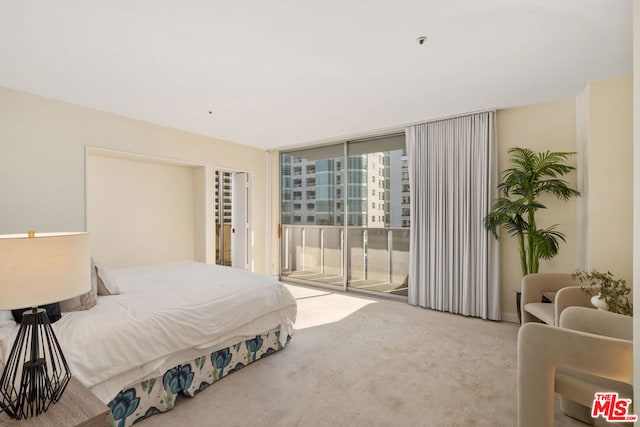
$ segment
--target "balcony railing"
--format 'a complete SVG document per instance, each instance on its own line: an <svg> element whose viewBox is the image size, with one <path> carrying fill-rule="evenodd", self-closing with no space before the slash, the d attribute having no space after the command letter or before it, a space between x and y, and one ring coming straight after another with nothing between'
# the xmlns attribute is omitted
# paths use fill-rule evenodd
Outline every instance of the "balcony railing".
<svg viewBox="0 0 640 427"><path fill-rule="evenodd" d="M282 276L313 282L317 282L342 287L344 283L344 274L347 273L347 287L406 296L409 258L409 228L398 228L348 227L346 267L345 262L344 228L339 226L294 225L282 225Z"/></svg>

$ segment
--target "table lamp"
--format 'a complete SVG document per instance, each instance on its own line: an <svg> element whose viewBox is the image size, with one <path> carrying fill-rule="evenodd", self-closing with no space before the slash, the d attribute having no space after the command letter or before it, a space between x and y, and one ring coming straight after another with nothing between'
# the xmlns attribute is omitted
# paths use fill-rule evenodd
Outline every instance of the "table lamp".
<svg viewBox="0 0 640 427"><path fill-rule="evenodd" d="M30 233L24 234L0 235L0 310L34 307L24 312L21 324L0 378L0 409L6 412L13 419L22 419L38 415L46 411L51 403L57 402L63 394L71 376L68 366L50 323L46 311L38 306L58 302L87 292L91 287L90 264L90 246L88 233Z"/></svg>

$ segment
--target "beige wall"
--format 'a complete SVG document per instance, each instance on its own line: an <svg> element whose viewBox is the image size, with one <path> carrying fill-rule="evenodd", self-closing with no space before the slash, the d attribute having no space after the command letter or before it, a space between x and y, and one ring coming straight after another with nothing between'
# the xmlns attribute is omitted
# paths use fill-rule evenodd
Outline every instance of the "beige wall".
<svg viewBox="0 0 640 427"><path fill-rule="evenodd" d="M631 282L633 271L632 252L633 238L633 113L632 96L633 92L632 75L624 77L589 83L588 162L587 168L588 182L588 249L587 268L608 271Z"/></svg>
<svg viewBox="0 0 640 427"><path fill-rule="evenodd" d="M196 229L195 218L196 197L195 168L155 161L145 158L124 158L101 152L90 152L87 158L87 229L91 234L92 255L96 261L115 268L154 263L196 259L195 252L195 235L204 231Z"/></svg>
<svg viewBox="0 0 640 427"><path fill-rule="evenodd" d="M0 87L0 197L2 204L0 211L0 233L24 232L31 229L39 231L68 231L85 230L85 146L92 146L162 157L227 169L251 172L253 181L261 186L251 191L253 240L257 245L253 248L254 270L265 273L265 225L266 193L264 189L266 162L265 151L172 129L103 112L64 103ZM213 239L207 244L213 248ZM201 240L203 236L194 236Z"/></svg>
<svg viewBox="0 0 640 427"><path fill-rule="evenodd" d="M574 99L511 109L499 110L497 116L498 164L500 172L508 167L508 148L525 147L537 151L576 151L576 109ZM576 200L560 201L547 195L541 199L548 209L537 214L538 226L543 227L558 224L558 230L565 234L568 243L561 243L559 253L553 260L541 261L540 272L573 272L576 267ZM507 314L508 320L516 319L515 290L519 290L522 275L516 239L510 237L503 232L500 235L500 282L502 298L502 311ZM576 174L572 173L567 180L576 189ZM571 162L575 167L576 161L575 157Z"/></svg>

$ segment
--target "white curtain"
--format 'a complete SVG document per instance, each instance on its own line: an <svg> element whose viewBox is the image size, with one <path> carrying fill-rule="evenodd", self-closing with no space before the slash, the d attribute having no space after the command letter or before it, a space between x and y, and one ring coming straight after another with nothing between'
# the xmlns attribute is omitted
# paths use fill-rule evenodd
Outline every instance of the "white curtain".
<svg viewBox="0 0 640 427"><path fill-rule="evenodd" d="M406 128L411 202L411 227L409 273L409 303L427 308L486 319L500 320L501 316L498 274L498 242L484 229L483 219L490 210L492 200L497 196L497 159L495 111L490 111L422 124Z"/></svg>

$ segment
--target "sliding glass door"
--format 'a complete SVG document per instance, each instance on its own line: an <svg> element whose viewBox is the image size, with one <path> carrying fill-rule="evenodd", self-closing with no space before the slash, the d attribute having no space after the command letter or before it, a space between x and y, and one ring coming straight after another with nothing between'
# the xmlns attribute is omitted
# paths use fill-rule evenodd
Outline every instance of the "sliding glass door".
<svg viewBox="0 0 640 427"><path fill-rule="evenodd" d="M343 144L285 153L281 154L281 275L294 279L344 287L344 275L343 242L344 238L342 197L343 181L342 166L344 148Z"/></svg>
<svg viewBox="0 0 640 427"><path fill-rule="evenodd" d="M348 143L348 200L347 205L349 212L348 235L348 287L396 295L407 296L409 241L409 187L406 151L404 147L404 135L400 135L365 141Z"/></svg>
<svg viewBox="0 0 640 427"><path fill-rule="evenodd" d="M281 250L281 276L311 283L357 289L364 292L382 292L387 294L407 296L408 248L410 222L409 218L408 173L403 134L386 137L284 153L281 156L281 215L282 227Z"/></svg>

